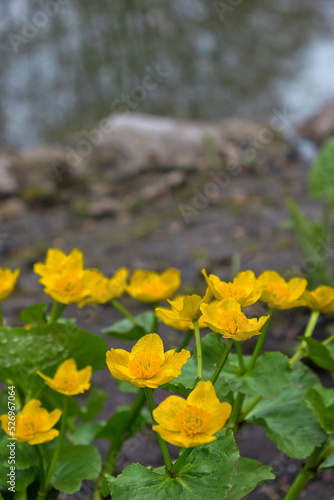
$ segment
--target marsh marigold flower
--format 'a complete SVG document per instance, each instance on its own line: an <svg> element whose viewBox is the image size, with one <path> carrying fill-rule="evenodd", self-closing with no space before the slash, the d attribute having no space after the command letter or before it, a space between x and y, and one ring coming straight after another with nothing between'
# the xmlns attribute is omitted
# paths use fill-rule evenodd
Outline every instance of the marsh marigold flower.
<svg viewBox="0 0 334 500"><path fill-rule="evenodd" d="M48 251L46 264L36 263L33 271L42 276L39 282L45 286L44 292L60 303L65 304L77 303L81 302L86 298L90 291L85 280L89 271L83 269L83 254L78 250L73 250L68 256L59 250L53 249Z"/></svg>
<svg viewBox="0 0 334 500"><path fill-rule="evenodd" d="M111 374L116 378L123 381L128 382L139 388L145 387L154 388L169 382L180 375L182 366L185 364L190 356L190 352L184 349L177 354L174 349L164 352L163 340L155 333L144 335L135 345L130 353L122 349L112 349L106 353L106 361Z"/></svg>
<svg viewBox="0 0 334 500"><path fill-rule="evenodd" d="M149 303L162 301L172 297L181 284L180 272L175 269L168 269L161 274L153 271L135 270L131 278L129 284L126 288L127 293L134 298L140 301Z"/></svg>
<svg viewBox="0 0 334 500"><path fill-rule="evenodd" d="M105 303L113 299L121 297L125 291L127 280L129 273L128 269L124 268L119 268L111 278L106 278L102 273L95 269L86 271L84 278L84 285L89 291L89 295L78 305L81 307L89 303L96 305Z"/></svg>
<svg viewBox="0 0 334 500"><path fill-rule="evenodd" d="M322 285L318 287L313 291L305 290L300 299L301 305L306 306L313 310L317 310L323 313L330 313L334 312L334 288L329 286Z"/></svg>
<svg viewBox="0 0 334 500"><path fill-rule="evenodd" d="M0 269L0 301L1 301L7 297L14 289L20 272L19 270L11 271L12 270L5 268L7 269Z"/></svg>
<svg viewBox="0 0 334 500"><path fill-rule="evenodd" d="M88 366L81 370L78 370L74 359L68 359L59 366L54 377L54 378L49 377L38 371L37 372L45 381L46 384L54 390L60 393L70 396L82 393L90 388L90 381L92 373L92 367Z"/></svg>
<svg viewBox="0 0 334 500"><path fill-rule="evenodd" d="M270 308L283 310L297 307L302 305L300 299L307 285L307 280L303 278L293 278L287 283L282 276L275 271L271 271L269 270L262 273L257 280L257 286L262 292L259 300L267 303Z"/></svg>
<svg viewBox="0 0 334 500"><path fill-rule="evenodd" d="M173 300L168 300L172 308L156 307L156 315L166 324L170 326L184 324L185 327L182 329L188 330L189 328L193 328L193 321L198 319L200 328L203 326L202 315L200 308L201 304L211 302L212 294L208 288L204 298L203 298L196 294L190 295L182 295L177 297Z"/></svg>
<svg viewBox="0 0 334 500"><path fill-rule="evenodd" d="M55 438L59 435L59 431L52 428L58 421L61 415L61 410L56 409L49 413L46 409L42 408L40 400L32 399L24 406L20 414L15 415L15 437L18 442L26 442L31 445L38 444L53 440ZM13 438L12 433L13 427L9 424L13 422L6 413L0 417L2 429Z"/></svg>
<svg viewBox="0 0 334 500"><path fill-rule="evenodd" d="M262 328L269 316L263 316L258 319L256 318L248 319L245 314L241 312L241 306L234 298L228 298L218 302L214 302L210 304L204 304L200 307L203 314L203 322L212 330L221 334L225 338L231 338L238 341L244 341L256 335L260 335Z"/></svg>
<svg viewBox="0 0 334 500"><path fill-rule="evenodd" d="M234 278L233 282L227 282L221 281L219 277L213 274L207 275L206 271L204 268L202 272L210 289L217 300L220 301L226 298L233 298L238 301L242 308L247 307L255 303L259 298L262 291L257 289L257 281L253 271L249 270L241 272Z"/></svg>
<svg viewBox="0 0 334 500"><path fill-rule="evenodd" d="M71 268L74 263L79 263L82 269L84 260L83 253L77 249L73 249L68 255L59 249L48 249L45 263L36 263L34 266L34 272L43 278L43 277L61 273L67 266Z"/></svg>
<svg viewBox="0 0 334 500"><path fill-rule="evenodd" d="M220 402L216 395L214 387L211 381L200 382L190 394L186 400L181 397L172 395L166 398L153 412L153 417L157 424L152 427L164 440L176 446L188 448L212 442L216 439L215 434L223 428L231 413L231 405L226 402Z"/></svg>

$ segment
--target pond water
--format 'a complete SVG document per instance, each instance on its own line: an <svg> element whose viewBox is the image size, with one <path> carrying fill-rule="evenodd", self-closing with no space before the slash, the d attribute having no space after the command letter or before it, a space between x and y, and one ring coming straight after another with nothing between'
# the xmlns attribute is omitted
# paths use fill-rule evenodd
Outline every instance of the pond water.
<svg viewBox="0 0 334 500"><path fill-rule="evenodd" d="M114 111L138 111L184 118L218 120L231 116L268 119L278 111L289 114L290 121L294 123L308 115L334 94L334 6L332 0L139 0L98 0L92 1L72 0L3 0L0 4L1 69L0 108L1 145L29 147L46 142L69 143L76 134L89 130L101 119Z"/></svg>

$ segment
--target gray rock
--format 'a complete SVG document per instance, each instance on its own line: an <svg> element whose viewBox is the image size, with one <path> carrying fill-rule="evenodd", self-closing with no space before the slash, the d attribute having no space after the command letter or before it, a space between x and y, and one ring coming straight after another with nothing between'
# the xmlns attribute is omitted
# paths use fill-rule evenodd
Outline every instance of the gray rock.
<svg viewBox="0 0 334 500"><path fill-rule="evenodd" d="M320 111L308 120L298 128L298 132L300 136L307 138L314 142L318 145L321 145L330 138L334 136L334 99L325 104L320 110Z"/></svg>

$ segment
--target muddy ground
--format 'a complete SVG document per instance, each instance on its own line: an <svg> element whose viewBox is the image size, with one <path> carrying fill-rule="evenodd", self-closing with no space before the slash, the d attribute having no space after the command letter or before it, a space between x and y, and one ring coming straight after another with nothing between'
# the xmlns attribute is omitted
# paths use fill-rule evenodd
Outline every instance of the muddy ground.
<svg viewBox="0 0 334 500"><path fill-rule="evenodd" d="M20 268L21 272L17 290L3 305L7 325L19 325L18 314L21 308L44 300L42 288L33 272L33 263L44 260L46 249L56 247L68 251L76 247L84 251L86 267L96 267L108 275L120 267L162 270L168 267L175 267L181 270L183 292L203 291L204 283L200 272L203 267L227 280L231 278L232 268L240 260L240 269L251 269L257 274L269 268L284 273L303 267L303 258L296 241L287 224L286 197L293 197L305 212L316 217L321 213L321 202L310 201L307 191L307 177L310 163L300 151L297 142L280 139L274 148L262 146L251 163L247 162L220 184L216 177L220 172L218 166L192 170L180 181L158 190L156 196L142 197L139 201L135 195L139 187L151 182L152 170L119 185L118 200L136 198L136 203L118 209L92 210L87 208L98 201L103 191L103 178L92 180L88 176L84 186L75 182L58 185L56 195L31 197L16 195L3 198L0 211L1 224L0 245L1 267ZM262 485L253 493L247 496L248 500L277 500L283 497L300 467L300 461L289 459L266 437L264 428L248 425L236 437L242 455L260 460L278 470L276 480ZM307 320L305 312L278 313L265 345L265 350L279 350L291 354L296 337L302 333ZM152 431L147 428L138 438L129 440L122 451L118 466L118 472L132 461L154 466L161 464L160 452ZM300 497L305 500L334 500L334 474L328 470L311 482ZM102 417L111 415L116 406L131 401L134 396L118 392L108 371L95 373L94 383L111 393ZM93 319L86 317L83 311L79 312L79 326L96 333L120 316L109 307L101 307ZM167 343L173 344L178 334L162 329ZM143 309L125 296L123 302L137 313ZM331 321L320 324L317 335L321 338ZM64 315L78 314L77 308L70 306ZM89 499L89 494L83 492L70 498ZM120 346L119 342L106 338L107 346ZM106 454L106 445L102 441L97 443L102 453ZM325 376L324 383L329 387L332 381ZM176 457L174 448L170 447L172 456Z"/></svg>

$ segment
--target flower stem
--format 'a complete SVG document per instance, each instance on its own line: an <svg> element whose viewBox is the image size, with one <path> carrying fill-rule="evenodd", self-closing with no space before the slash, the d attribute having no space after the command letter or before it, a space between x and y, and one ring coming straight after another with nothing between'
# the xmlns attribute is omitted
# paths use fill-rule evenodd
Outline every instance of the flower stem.
<svg viewBox="0 0 334 500"><path fill-rule="evenodd" d="M46 476L44 496L45 496L51 480L53 474L58 460L65 432L66 426L67 415L68 403L68 396L64 396L64 406L63 410L60 430L55 450L52 459L48 472Z"/></svg>
<svg viewBox="0 0 334 500"><path fill-rule="evenodd" d="M189 343L194 333L194 331L193 329L189 329L187 332L185 337L183 341L177 350L177 352L179 352L186 347Z"/></svg>
<svg viewBox="0 0 334 500"><path fill-rule="evenodd" d="M314 449L308 460L301 470L284 499L285 500L297 500L300 494L305 487L308 482L318 473L317 469L319 465L323 460L323 455L326 450L324 450L326 443L323 444L323 445Z"/></svg>
<svg viewBox="0 0 334 500"><path fill-rule="evenodd" d="M237 425L240 413L241 412L243 403L244 403L245 396L246 395L239 392L236 398L235 402L232 406L232 412L228 422L227 427L233 429L235 433L239 427Z"/></svg>
<svg viewBox="0 0 334 500"><path fill-rule="evenodd" d="M172 475L176 475L182 468L183 466L186 462L189 456L193 449L194 448L186 448L173 465L170 471Z"/></svg>
<svg viewBox="0 0 334 500"><path fill-rule="evenodd" d="M213 375L211 379L212 384L215 384L223 368L228 356L233 344L233 339L229 339L225 347L220 360Z"/></svg>
<svg viewBox="0 0 334 500"><path fill-rule="evenodd" d="M0 327L4 326L3 325L3 320L2 307L2 303L0 300Z"/></svg>
<svg viewBox="0 0 334 500"><path fill-rule="evenodd" d="M334 335L332 335L332 336L328 338L322 342L323 345L327 345L328 344L334 340Z"/></svg>
<svg viewBox="0 0 334 500"><path fill-rule="evenodd" d="M172 467L172 463L168 449L165 441L160 437L158 433L157 434L157 435L159 443L163 457L165 465L167 471L170 471ZM146 398L147 402L153 422L155 422L153 415L153 411L155 408L155 404L154 402L152 389L150 388L145 387L144 391L145 391Z"/></svg>
<svg viewBox="0 0 334 500"><path fill-rule="evenodd" d="M57 321L60 317L66 306L66 304L64 304L60 303L59 305L58 303L58 308L55 315L55 322L57 322Z"/></svg>
<svg viewBox="0 0 334 500"><path fill-rule="evenodd" d="M256 396L258 397L253 397L245 407L244 410L239 418L243 421L259 402L263 399L262 396Z"/></svg>
<svg viewBox="0 0 334 500"><path fill-rule="evenodd" d="M266 337L267 332L269 327L274 309L270 308L268 308L268 313L269 317L264 325L262 329L261 335L259 337L251 358L251 359L248 365L245 374L249 374L255 365L256 363Z"/></svg>
<svg viewBox="0 0 334 500"><path fill-rule="evenodd" d="M307 325L304 333L304 337L310 338L312 335L321 311L316 310L313 310L311 314ZM301 359L306 356L307 341L303 340L295 354L294 354L290 360L290 367L293 368L298 362Z"/></svg>
<svg viewBox="0 0 334 500"><path fill-rule="evenodd" d="M112 306L116 308L119 312L136 326L138 326L138 323L133 315L123 306L115 299L111 299L110 302Z"/></svg>
<svg viewBox="0 0 334 500"><path fill-rule="evenodd" d="M196 343L197 360L198 370L198 375L199 381L201 381L203 377L202 372L203 374L203 366L202 349L201 342L199 325L198 324L198 320L194 320L193 322L195 335Z"/></svg>
<svg viewBox="0 0 334 500"><path fill-rule="evenodd" d="M158 306L159 304L158 302L153 304L153 311L154 315L152 327L152 333L157 333L158 328L158 324L159 320L157 316L155 314L155 310Z"/></svg>
<svg viewBox="0 0 334 500"><path fill-rule="evenodd" d="M237 340L236 342L235 340L234 345L237 353L241 374L244 374L246 370L245 367L243 356L241 349L240 344Z"/></svg>
<svg viewBox="0 0 334 500"><path fill-rule="evenodd" d="M57 301L54 301L52 307L49 320L49 324L54 323L56 320L56 315L57 311L58 303Z"/></svg>
<svg viewBox="0 0 334 500"><path fill-rule="evenodd" d="M38 460L39 472L40 476L39 481L39 488L37 500L41 499L39 498L44 498L44 494L41 492L44 492L45 488L45 472L44 468L43 459L40 447L40 445L36 445L35 447L36 453Z"/></svg>

